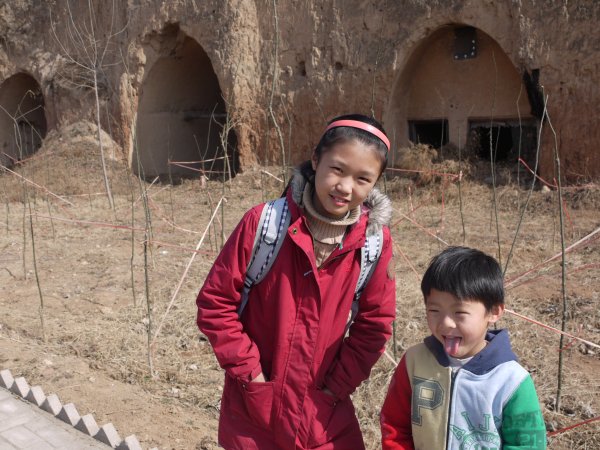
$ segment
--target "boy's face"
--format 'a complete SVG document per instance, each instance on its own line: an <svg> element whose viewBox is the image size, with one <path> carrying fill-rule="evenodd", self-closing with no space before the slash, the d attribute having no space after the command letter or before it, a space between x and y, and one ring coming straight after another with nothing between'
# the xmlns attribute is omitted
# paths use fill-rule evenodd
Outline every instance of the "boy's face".
<svg viewBox="0 0 600 450"><path fill-rule="evenodd" d="M450 293L432 289L426 300L426 311L428 326L432 334L443 346L447 354L453 357L462 359L474 356L486 346L485 337L489 324L494 323L500 318L504 311L504 305L494 306L490 312L486 311L485 305L481 301L460 300Z"/></svg>

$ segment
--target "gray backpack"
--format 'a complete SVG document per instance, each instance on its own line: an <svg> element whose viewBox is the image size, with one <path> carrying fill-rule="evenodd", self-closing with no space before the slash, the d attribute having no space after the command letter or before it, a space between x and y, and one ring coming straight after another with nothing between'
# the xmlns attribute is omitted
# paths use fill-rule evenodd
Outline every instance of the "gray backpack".
<svg viewBox="0 0 600 450"><path fill-rule="evenodd" d="M240 318L246 306L251 288L265 278L274 262L285 238L290 222L290 217L287 199L283 197L266 203L262 211L254 241L252 257L246 271L246 275L242 292L241 303L238 309L238 315ZM346 333L359 310L359 299L375 268L382 251L383 233L380 229L379 232L367 237L361 251L361 257L360 274L358 278L351 310L346 328Z"/></svg>

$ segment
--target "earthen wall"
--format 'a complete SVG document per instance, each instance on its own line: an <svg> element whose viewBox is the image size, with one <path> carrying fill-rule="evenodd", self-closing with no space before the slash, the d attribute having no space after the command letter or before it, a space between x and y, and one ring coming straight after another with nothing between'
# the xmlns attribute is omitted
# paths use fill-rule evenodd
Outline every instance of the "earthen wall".
<svg viewBox="0 0 600 450"><path fill-rule="evenodd" d="M211 64L232 121L242 169L256 163L278 163L281 159L281 142L292 163L308 157L327 120L337 114L357 111L372 113L383 121L397 148L406 144L409 114L429 114L418 100L427 87L424 83L414 92L415 75L426 69L419 59L446 46L435 38L447 33L450 40L452 27L469 26L481 32L482 57L486 57L485 48L498 48L497 69L511 77L502 83L513 94L517 87L530 95L518 99L524 115L536 117L542 130L540 172L549 179L554 176L554 147L558 147L564 173L571 179L597 178L600 173L599 128L595 123L600 111L598 76L600 64L600 3L590 0L574 2L543 0L467 0L433 1L346 0L342 1L253 0L118 0L113 2L93 2L94 32L102 46L102 60L90 61L84 45L68 38L70 13L79 24L90 18L87 2L16 0L0 5L0 85L15 74L25 73L37 81L44 99L47 127L52 129L82 118L94 118L95 106L93 92L85 82L73 83L79 62L102 65L99 87L103 124L123 147L124 157L131 158L134 148L140 98L153 65L170 55L179 40L192 39L202 48ZM447 85L432 76L431 92L438 88L462 98L473 98L474 78L454 79ZM500 88L495 111L510 110L516 101L504 98ZM448 113L456 128L464 128L467 113ZM478 68L477 79L494 77L489 61ZM542 122L540 105L541 99L547 99L547 109ZM433 65L426 73L436 73ZM488 84L478 91L488 91Z"/></svg>

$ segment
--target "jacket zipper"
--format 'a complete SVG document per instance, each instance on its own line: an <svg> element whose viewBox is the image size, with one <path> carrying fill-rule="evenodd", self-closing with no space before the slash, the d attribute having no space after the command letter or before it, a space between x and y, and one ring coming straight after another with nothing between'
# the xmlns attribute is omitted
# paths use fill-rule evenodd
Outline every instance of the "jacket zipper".
<svg viewBox="0 0 600 450"><path fill-rule="evenodd" d="M452 414L452 410L453 398L454 392L455 380L461 368L460 367L454 372L450 367L451 373L450 398L449 402L448 413L447 429L446 434L446 449L449 449L450 427L450 422Z"/></svg>

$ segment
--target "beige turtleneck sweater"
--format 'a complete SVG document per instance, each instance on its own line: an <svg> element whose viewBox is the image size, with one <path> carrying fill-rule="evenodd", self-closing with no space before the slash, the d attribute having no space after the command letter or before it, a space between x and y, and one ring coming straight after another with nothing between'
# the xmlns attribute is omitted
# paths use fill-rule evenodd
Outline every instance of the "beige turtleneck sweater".
<svg viewBox="0 0 600 450"><path fill-rule="evenodd" d="M338 246L342 245L343 240L347 227L357 222L361 213L361 205L359 205L341 219L332 219L319 214L316 210L313 203L313 189L311 184L307 183L303 192L302 203L306 213L307 223L308 227L313 239L313 246L317 267L320 267L323 263L335 249Z"/></svg>

